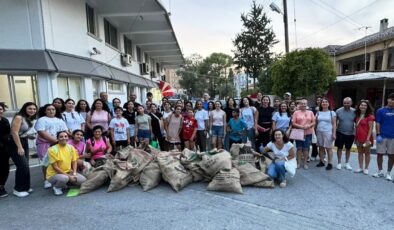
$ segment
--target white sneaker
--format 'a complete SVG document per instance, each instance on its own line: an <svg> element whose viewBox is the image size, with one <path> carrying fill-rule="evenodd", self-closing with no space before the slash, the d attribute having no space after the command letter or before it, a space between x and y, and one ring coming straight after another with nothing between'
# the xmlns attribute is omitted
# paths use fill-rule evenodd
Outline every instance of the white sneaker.
<svg viewBox="0 0 394 230"><path fill-rule="evenodd" d="M310 161L316 161L316 157L312 157L311 156Z"/></svg>
<svg viewBox="0 0 394 230"><path fill-rule="evenodd" d="M390 174L387 174L385 178L386 180L391 181L393 180Z"/></svg>
<svg viewBox="0 0 394 230"><path fill-rule="evenodd" d="M27 190L28 193L32 193L34 190L31 188L29 188L28 192Z"/></svg>
<svg viewBox="0 0 394 230"><path fill-rule="evenodd" d="M383 171L378 171L378 172L372 175L373 177L377 178L384 177L384 175Z"/></svg>
<svg viewBox="0 0 394 230"><path fill-rule="evenodd" d="M45 180L44 183L44 188L47 189L52 187L52 184L47 180Z"/></svg>
<svg viewBox="0 0 394 230"><path fill-rule="evenodd" d="M369 172L368 169L364 169L363 172L363 174L368 175Z"/></svg>
<svg viewBox="0 0 394 230"><path fill-rule="evenodd" d="M345 169L350 170L352 170L352 168L350 164L348 163L345 164Z"/></svg>
<svg viewBox="0 0 394 230"><path fill-rule="evenodd" d="M62 189L60 188L53 187L54 194L57 196L59 196L63 194Z"/></svg>
<svg viewBox="0 0 394 230"><path fill-rule="evenodd" d="M364 171L360 168L356 169L358 170L354 170L354 173L360 173Z"/></svg>
<svg viewBox="0 0 394 230"><path fill-rule="evenodd" d="M338 164L337 164L336 168L339 170L341 170L342 166L340 163Z"/></svg>
<svg viewBox="0 0 394 230"><path fill-rule="evenodd" d="M25 191L19 192L15 190L13 190L13 194L16 196L21 198L26 197L30 195L29 193Z"/></svg>

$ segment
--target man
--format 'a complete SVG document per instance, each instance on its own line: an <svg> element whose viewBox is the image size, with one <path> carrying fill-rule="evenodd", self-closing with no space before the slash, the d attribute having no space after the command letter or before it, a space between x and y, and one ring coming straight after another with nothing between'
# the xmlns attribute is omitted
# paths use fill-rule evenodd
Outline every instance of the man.
<svg viewBox="0 0 394 230"><path fill-rule="evenodd" d="M203 98L204 99L203 104L203 108L207 111L208 111L209 105L209 99L210 97L208 93L204 93Z"/></svg>
<svg viewBox="0 0 394 230"><path fill-rule="evenodd" d="M336 167L339 171L342 167L341 161L342 155L342 151L344 145L345 147L346 154L346 158L345 168L348 170L353 170L349 163L350 153L351 149L354 139L354 120L356 116L355 109L351 107L352 105L352 100L349 96L343 99L343 107L339 108L336 112L337 116L337 127L335 145L337 148L337 153L338 163Z"/></svg>
<svg viewBox="0 0 394 230"><path fill-rule="evenodd" d="M129 99L129 100L133 102L134 106L134 110L137 111L137 109L140 104L137 102L136 101L137 97L135 93L134 92L130 94ZM124 103L123 108L127 110L127 103L128 102Z"/></svg>
<svg viewBox="0 0 394 230"><path fill-rule="evenodd" d="M110 109L111 114L113 114L114 107L113 106L112 102L108 101L108 96L107 92L101 92L100 95L99 94L101 100L108 105L109 111Z"/></svg>
<svg viewBox="0 0 394 230"><path fill-rule="evenodd" d="M274 100L273 109L274 107L274 112L278 112L279 110L279 106L281 102L280 98L278 97L277 96Z"/></svg>
<svg viewBox="0 0 394 230"><path fill-rule="evenodd" d="M387 106L379 109L376 114L376 135L377 149L376 147L377 155L377 162L379 171L372 176L377 178L384 176L383 169L383 155L387 153L388 157L388 164L387 173L385 178L390 181L392 181L391 172L394 162L394 93L391 93L388 97L387 102Z"/></svg>
<svg viewBox="0 0 394 230"><path fill-rule="evenodd" d="M286 92L283 97L285 102L286 102L287 105L288 103L288 106L291 101L291 93L290 92Z"/></svg>

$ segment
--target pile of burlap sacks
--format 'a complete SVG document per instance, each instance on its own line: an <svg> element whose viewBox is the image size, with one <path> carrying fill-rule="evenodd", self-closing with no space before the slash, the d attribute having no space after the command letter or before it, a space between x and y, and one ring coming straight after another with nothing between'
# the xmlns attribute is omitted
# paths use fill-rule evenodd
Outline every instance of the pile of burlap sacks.
<svg viewBox="0 0 394 230"><path fill-rule="evenodd" d="M266 173L266 169L271 162L269 155L262 156L253 151L251 147L245 144L233 144L230 153L224 150L213 150L209 152L196 152L186 149L182 152L161 152L155 149L147 149L143 150L130 147L125 148L117 152L114 159L108 159L104 165L96 168L87 176L87 180L81 185L80 192L82 194L87 193L96 189L109 182L108 192L117 191L131 184L140 184L145 192L157 186L163 180L168 183L177 192L192 183L201 181L208 182L207 190L240 193L242 193L242 186L251 186L267 188L274 188L274 183Z"/></svg>

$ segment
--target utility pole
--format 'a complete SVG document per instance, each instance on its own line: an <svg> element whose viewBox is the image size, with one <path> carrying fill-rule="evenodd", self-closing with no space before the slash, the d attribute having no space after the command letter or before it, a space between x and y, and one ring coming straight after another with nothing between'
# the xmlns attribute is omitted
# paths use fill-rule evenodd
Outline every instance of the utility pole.
<svg viewBox="0 0 394 230"><path fill-rule="evenodd" d="M288 27L288 23L287 6L287 0L283 0L283 6L284 10L283 17L284 22L285 38L285 49L286 53L289 53L289 44Z"/></svg>

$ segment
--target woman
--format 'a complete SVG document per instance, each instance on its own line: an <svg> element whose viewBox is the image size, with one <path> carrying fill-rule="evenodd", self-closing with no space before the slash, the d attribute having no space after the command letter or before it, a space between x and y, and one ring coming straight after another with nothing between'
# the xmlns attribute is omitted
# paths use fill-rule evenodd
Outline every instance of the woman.
<svg viewBox="0 0 394 230"><path fill-rule="evenodd" d="M174 150L175 148L181 151L180 147L181 143L180 134L182 127L183 122L183 118L181 115L182 106L176 106L174 113L170 115L165 123L166 137L166 141L170 143L168 144L173 145L174 145ZM170 147L172 150L171 146Z"/></svg>
<svg viewBox="0 0 394 230"><path fill-rule="evenodd" d="M64 100L61 98L55 98L54 100L53 98L52 105L54 105L56 109L58 109L61 113L65 111L65 109L66 109Z"/></svg>
<svg viewBox="0 0 394 230"><path fill-rule="evenodd" d="M67 131L68 129L65 123L62 118L60 111L55 108L52 104L46 104L40 109L39 118L36 123L34 127L38 134L36 142L37 150L37 154L38 158L42 161L47 154L48 148L53 145L57 143L57 133L61 131ZM43 166L43 173L45 181L44 182L44 188L49 188L53 185L46 179L46 166Z"/></svg>
<svg viewBox="0 0 394 230"><path fill-rule="evenodd" d="M10 155L16 167L15 184L13 194L19 197L25 197L29 195L29 192L32 192L30 181L29 158L29 150L28 139L35 139L35 135L31 134L31 130L33 129L33 123L36 118L38 108L36 104L32 102L28 102L23 105L21 109L15 116L12 122L11 127L11 131L12 137L9 143L10 151Z"/></svg>
<svg viewBox="0 0 394 230"><path fill-rule="evenodd" d="M358 173L362 172L366 175L368 175L368 169L370 161L370 150L373 144L373 138L372 131L374 124L375 118L373 114L373 109L368 100L362 100L359 104L356 109L356 116L355 123L356 125L355 142L358 152L358 156L359 168L353 172ZM365 165L364 163L365 160Z"/></svg>
<svg viewBox="0 0 394 230"><path fill-rule="evenodd" d="M183 121L182 128L182 140L183 140L185 144L185 148L187 148L190 150L194 151L195 145L195 139L197 131L198 126L197 121L194 117L194 114L193 109L189 109L188 112L188 116L185 117Z"/></svg>
<svg viewBox="0 0 394 230"><path fill-rule="evenodd" d="M208 113L210 116L210 112L215 109L215 105L213 101L209 101L208 104Z"/></svg>
<svg viewBox="0 0 394 230"><path fill-rule="evenodd" d="M162 102L160 108L160 112L163 112L164 110L164 106L167 101L168 103L168 98L166 97L162 97Z"/></svg>
<svg viewBox="0 0 394 230"><path fill-rule="evenodd" d="M8 138L10 134L11 128L10 129L10 124L7 118L3 117L4 112L5 112L7 107L4 103L0 102L0 197L4 197L8 196L8 194L5 189L4 187L6 182L8 178L10 165L9 164L9 155L7 147L8 142Z"/></svg>
<svg viewBox="0 0 394 230"><path fill-rule="evenodd" d="M187 117L188 115L188 111L191 109L193 109L193 105L192 102L188 101L184 103L186 104L185 105L183 109L182 108L182 113L181 113L183 118Z"/></svg>
<svg viewBox="0 0 394 230"><path fill-rule="evenodd" d="M247 126L247 137L251 143L252 148L256 150L255 139L255 135L258 135L257 126L257 119L259 115L258 111L257 110L254 106L250 106L252 103L251 99L247 97L243 98L242 99L240 105L240 117L246 122Z"/></svg>
<svg viewBox="0 0 394 230"><path fill-rule="evenodd" d="M112 101L113 108L112 115L111 113L112 117L115 117L115 108L117 107L121 107L121 100L118 98L114 98Z"/></svg>
<svg viewBox="0 0 394 230"><path fill-rule="evenodd" d="M83 118L86 122L87 119L87 116L90 110L90 108L89 103L85 100L80 100L77 103L76 107L75 105L75 111L79 113Z"/></svg>
<svg viewBox="0 0 394 230"><path fill-rule="evenodd" d="M315 124L315 117L312 111L307 110L307 99L301 99L299 105L299 110L295 111L292 117L292 130L291 132L295 132L294 129L299 129L299 131L304 133L304 140L296 140L297 158L298 168L301 167L301 162L303 162L304 169L308 169L307 161L308 159L310 145L311 145L313 131Z"/></svg>
<svg viewBox="0 0 394 230"><path fill-rule="evenodd" d="M73 147L67 143L68 139L68 135L66 131L60 131L57 136L58 143L48 149L48 155L49 165L46 172L46 178L53 186L54 194L58 196L63 194L62 188L63 189L67 188L67 184L70 184L80 186L86 179L85 177L77 172L77 165L78 155L74 147Z"/></svg>
<svg viewBox="0 0 394 230"><path fill-rule="evenodd" d="M220 101L216 101L215 104L215 109L211 111L210 116L210 129L212 140L212 146L213 148L222 149L223 147L223 141L224 135L226 128L226 113L221 109L222 105Z"/></svg>
<svg viewBox="0 0 394 230"><path fill-rule="evenodd" d="M85 121L82 116L78 113L74 111L75 101L72 99L68 99L65 101L66 109L62 114L63 119L67 125L68 131L69 136L72 136L72 132L75 130L85 130Z"/></svg>
<svg viewBox="0 0 394 230"><path fill-rule="evenodd" d="M295 111L296 111L297 107L296 102L294 101L290 101L289 106L289 111L292 116Z"/></svg>
<svg viewBox="0 0 394 230"><path fill-rule="evenodd" d="M163 106L164 110L163 111L162 110L163 120L167 119L167 118L172 112L171 104L167 101L168 102L164 102L162 106Z"/></svg>
<svg viewBox="0 0 394 230"><path fill-rule="evenodd" d="M312 146L311 160L314 161L315 161L318 154L319 154L319 150L317 145L317 137L312 139L316 139L316 140L313 141ZM317 96L315 104L311 109L314 115L316 116L316 114L320 109L322 97L321 96ZM323 161L322 158L321 161ZM316 129L315 132L316 134ZM315 135L314 133L313 135Z"/></svg>
<svg viewBox="0 0 394 230"><path fill-rule="evenodd" d="M109 122L110 124L111 119L111 115L109 111L108 105L105 103L100 99L96 99L93 103L90 113L88 115L87 121L86 123L90 130L91 129L96 126L99 125L103 127L103 135L108 136Z"/></svg>
<svg viewBox="0 0 394 230"><path fill-rule="evenodd" d="M323 163L325 152L327 152L328 158L328 163L325 170L332 170L332 154L333 156L332 149L333 143L336 138L336 113L333 111L331 111L328 99L323 98L320 105L321 109L316 113L316 121L317 125L316 132L317 144L319 147L319 153L320 161L317 165L317 167L321 167L325 166L324 161Z"/></svg>
<svg viewBox="0 0 394 230"><path fill-rule="evenodd" d="M79 157L77 161L78 171L81 172L83 171L85 162L84 160L90 158L90 155L86 154L86 145L84 142L84 132L81 130L74 130L72 134L71 139L69 139L67 143L71 145L76 149L78 156Z"/></svg>
<svg viewBox="0 0 394 230"><path fill-rule="evenodd" d="M254 103L254 105L256 108L257 110L261 105L262 107L262 103L263 95L261 92L258 92L257 95L257 99Z"/></svg>
<svg viewBox="0 0 394 230"><path fill-rule="evenodd" d="M199 101L196 101L195 115L195 119L196 119L198 124L196 140L196 144L198 147L200 152L205 152L206 150L206 146L207 132L209 123L209 118L208 113L203 107L203 103L201 100L197 100Z"/></svg>
<svg viewBox="0 0 394 230"><path fill-rule="evenodd" d="M91 159L90 157L90 162L93 167L98 167L104 164L107 158L111 158L114 157L110 154L112 151L112 147L110 143L109 138L103 135L103 129L100 125L96 125L98 126L93 127L93 137L89 139L88 140L86 144L86 149L88 153L90 153Z"/></svg>
<svg viewBox="0 0 394 230"><path fill-rule="evenodd" d="M283 131L279 129L272 131L271 140L263 150L264 153L270 151L272 151L274 155L274 161L270 164L268 168L267 173L272 179L278 179L280 187L282 188L286 187L287 184L285 176L286 171L285 166L285 161L293 159L295 156L293 145Z"/></svg>
<svg viewBox="0 0 394 230"><path fill-rule="evenodd" d="M137 142L144 143L145 145L149 145L152 133L151 118L151 117L145 114L144 111L144 107L140 105L140 106L137 107L137 115L135 118L135 128L137 136L138 137L134 140Z"/></svg>
<svg viewBox="0 0 394 230"><path fill-rule="evenodd" d="M285 102L282 102L279 106L279 111L274 113L272 117L272 130L279 129L283 131L287 136L289 135L289 131L291 127L291 117L290 112L288 106Z"/></svg>
<svg viewBox="0 0 394 230"><path fill-rule="evenodd" d="M232 113L237 107L237 105L234 99L235 98L229 97L226 102L226 106L224 110L226 114L226 123L230 122L229 121L232 117Z"/></svg>
<svg viewBox="0 0 394 230"><path fill-rule="evenodd" d="M165 145L165 139L162 133L163 133L164 126L163 122L162 115L158 110L157 106L154 104L152 104L150 108L149 116L151 117L151 121L152 131L153 135L152 140L158 141L160 148L161 151L164 151Z"/></svg>
<svg viewBox="0 0 394 230"><path fill-rule="evenodd" d="M126 105L127 105L126 109L123 113L123 117L129 122L130 136L130 141L132 146L135 146L135 118L137 114L135 111L134 107L134 103L132 101L128 101Z"/></svg>
<svg viewBox="0 0 394 230"><path fill-rule="evenodd" d="M261 105L258 109L258 122L257 126L258 134L256 143L256 147L257 151L258 149L262 144L262 146L266 146L270 141L270 137L272 125L272 117L275 111L275 109L274 108L270 106L271 102L269 96L263 96Z"/></svg>

